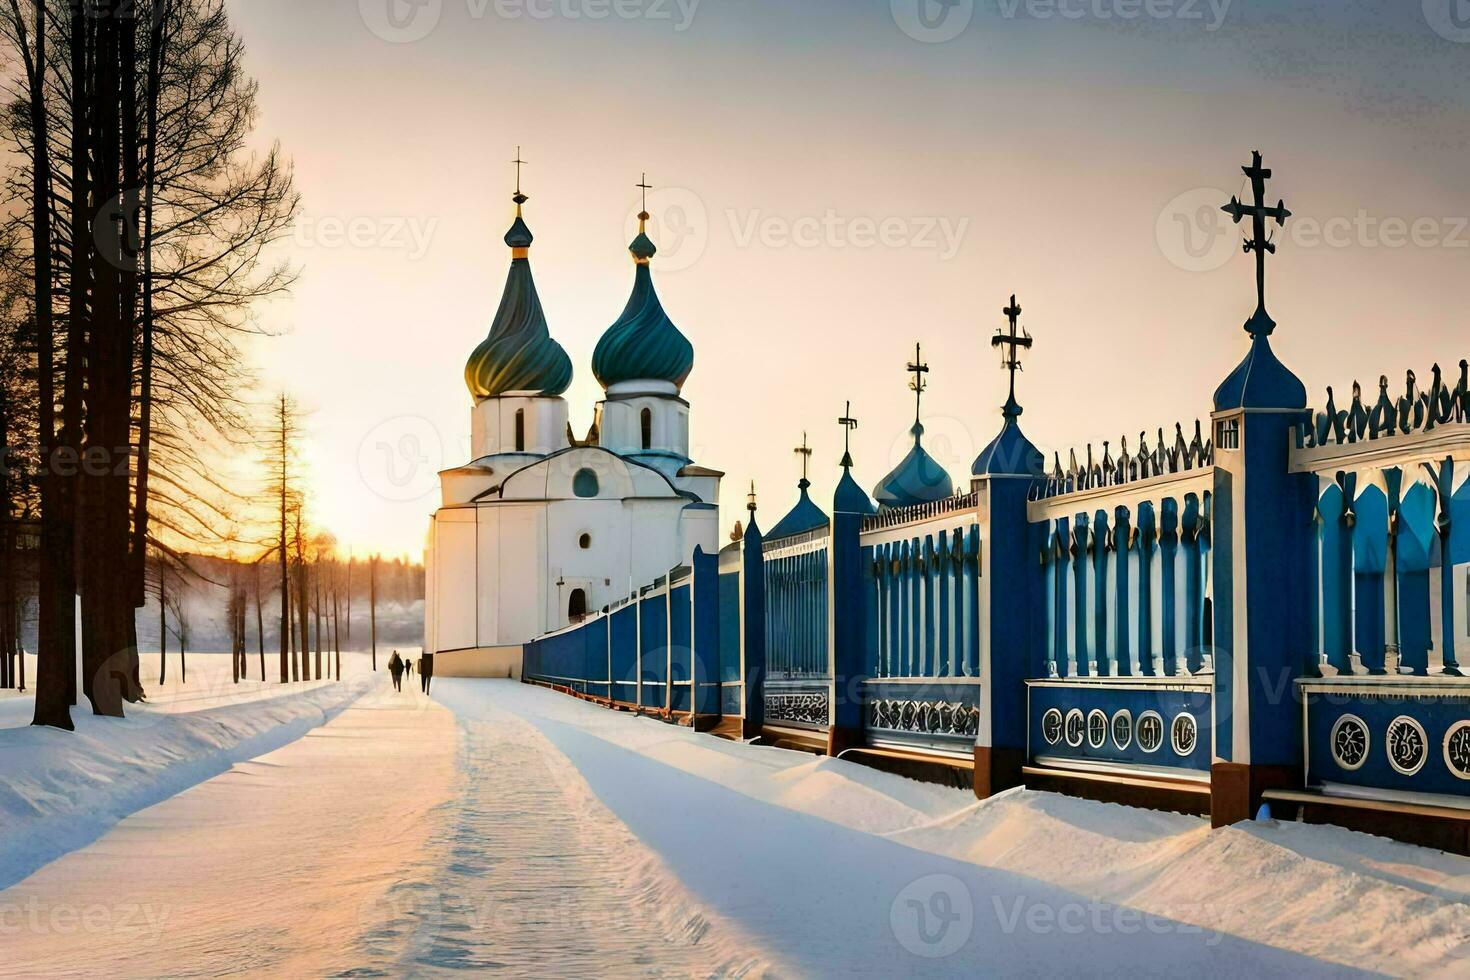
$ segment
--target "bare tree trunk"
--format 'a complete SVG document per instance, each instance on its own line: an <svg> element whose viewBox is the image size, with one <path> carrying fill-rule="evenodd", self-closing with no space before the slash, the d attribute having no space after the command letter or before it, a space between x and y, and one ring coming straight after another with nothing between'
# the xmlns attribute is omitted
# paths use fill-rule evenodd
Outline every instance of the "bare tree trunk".
<svg viewBox="0 0 1470 980"><path fill-rule="evenodd" d="M372 670L376 673L376 576L377 556L375 555L369 559L370 625L371 651L372 657Z"/></svg>
<svg viewBox="0 0 1470 980"><path fill-rule="evenodd" d="M160 617L160 667L159 684L164 685L166 678L167 623L166 618L166 566L160 555L158 566L158 585Z"/></svg>
<svg viewBox="0 0 1470 980"><path fill-rule="evenodd" d="M73 730L69 709L73 699L74 667L67 669L75 655L71 530L63 510L65 489L57 472L55 404L54 329L49 135L50 131L45 103L47 22L45 0L33 0L35 51L33 59L26 44L25 22L17 0L10 1L25 64L32 132L32 241L38 361L38 438L40 465L41 518L38 563L38 660L33 724ZM77 368L68 362L68 372Z"/></svg>
<svg viewBox="0 0 1470 980"><path fill-rule="evenodd" d="M288 649L290 645L290 597L287 546L288 465L289 461L289 405L286 395L282 394L279 400L278 415L279 433L279 542L280 600L281 604L280 625L280 681L286 684L288 677Z"/></svg>
<svg viewBox="0 0 1470 980"><path fill-rule="evenodd" d="M266 665L263 641L263 605L262 601L260 567L258 562L253 565L255 600L257 631L258 649L260 663L260 673L262 684L266 682Z"/></svg>

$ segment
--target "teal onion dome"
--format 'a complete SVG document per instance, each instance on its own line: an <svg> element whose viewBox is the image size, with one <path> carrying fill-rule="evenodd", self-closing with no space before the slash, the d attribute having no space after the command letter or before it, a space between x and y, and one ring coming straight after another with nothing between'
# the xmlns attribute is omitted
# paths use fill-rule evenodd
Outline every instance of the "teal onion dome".
<svg viewBox="0 0 1470 980"><path fill-rule="evenodd" d="M572 377L572 363L566 352L550 335L531 272L527 251L534 238L518 211L523 196L517 195L518 213L504 240L512 249L512 260L501 301L487 337L475 349L466 363L465 378L469 390L477 401L511 392L534 392L551 396L560 395L569 387Z"/></svg>
<svg viewBox="0 0 1470 980"><path fill-rule="evenodd" d="M953 484L948 472L923 449L921 442L924 427L917 421L911 430L914 437L914 446L905 457L875 488L873 497L881 507L901 507L944 499L953 495Z"/></svg>
<svg viewBox="0 0 1470 980"><path fill-rule="evenodd" d="M658 250L641 228L629 248L635 259L635 280L632 292L620 317L603 333L594 350L592 366L594 375L604 388L623 382L642 380L663 381L681 387L691 372L695 361L692 345L673 323L663 309L651 279L650 260Z"/></svg>

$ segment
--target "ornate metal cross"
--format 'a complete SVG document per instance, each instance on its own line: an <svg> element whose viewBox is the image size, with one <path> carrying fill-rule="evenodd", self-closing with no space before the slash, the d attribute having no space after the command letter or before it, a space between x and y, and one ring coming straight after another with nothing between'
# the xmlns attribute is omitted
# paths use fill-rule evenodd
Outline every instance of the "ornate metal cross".
<svg viewBox="0 0 1470 980"><path fill-rule="evenodd" d="M998 330L991 342L993 348L1002 348L1002 366L1009 371L1009 394L1003 413L1008 417L1014 417L1020 414L1022 410L1015 398L1015 373L1022 369L1021 351L1032 347L1034 341L1027 331L1019 327L1019 317L1022 311L1014 293L1010 298L1010 304L1001 311L1008 318L1008 329Z"/></svg>
<svg viewBox="0 0 1470 980"><path fill-rule="evenodd" d="M807 434L804 430L802 444L793 451L801 457L802 473L802 485L808 484L808 464L810 459L813 454L813 450L807 445Z"/></svg>
<svg viewBox="0 0 1470 980"><path fill-rule="evenodd" d="M1280 199L1275 207L1265 205L1265 183L1272 175L1272 169L1262 167L1261 151L1252 151L1252 164L1241 168L1250 181L1254 203L1246 205L1233 195L1228 204L1222 206L1222 210L1229 214L1237 224L1246 216L1252 217L1252 236L1243 241L1243 251L1256 253L1256 274L1258 297L1258 308L1245 325L1245 330L1253 336L1268 336L1276 325L1265 310L1265 258L1268 253L1275 254L1276 246L1267 236L1267 219L1274 219L1282 227L1291 213Z"/></svg>
<svg viewBox="0 0 1470 980"><path fill-rule="evenodd" d="M929 372L930 368L922 359L921 345L916 343L915 360L907 365L907 371L913 374L914 378L909 382L909 388L916 393L916 422L920 419L920 406L922 394L927 387L927 382L924 376Z"/></svg>

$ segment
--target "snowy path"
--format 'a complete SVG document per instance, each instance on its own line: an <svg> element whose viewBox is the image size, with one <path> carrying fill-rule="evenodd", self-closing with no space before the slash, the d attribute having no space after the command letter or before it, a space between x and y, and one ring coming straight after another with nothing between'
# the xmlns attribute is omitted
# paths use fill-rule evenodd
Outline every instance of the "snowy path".
<svg viewBox="0 0 1470 980"><path fill-rule="evenodd" d="M453 793L455 728L451 714L415 695L396 697L380 689L292 744L246 763L124 820L95 843L53 862L0 896L0 976L202 976L241 972L282 976L324 975L360 962L359 937L387 919L384 896L424 861L439 805Z"/></svg>

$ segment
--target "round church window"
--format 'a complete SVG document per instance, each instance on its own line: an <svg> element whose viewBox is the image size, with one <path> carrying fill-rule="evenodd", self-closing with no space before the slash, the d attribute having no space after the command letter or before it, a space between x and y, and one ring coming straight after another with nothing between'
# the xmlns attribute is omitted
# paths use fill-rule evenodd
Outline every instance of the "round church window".
<svg viewBox="0 0 1470 980"><path fill-rule="evenodd" d="M1444 737L1443 750L1445 763L1452 773L1459 778L1470 780L1470 721L1460 721L1451 726Z"/></svg>
<svg viewBox="0 0 1470 980"><path fill-rule="evenodd" d="M1408 776L1415 775L1423 765L1427 756L1427 737L1425 731L1418 721L1408 716L1400 715L1389 724L1385 738L1386 748L1390 764L1396 772Z"/></svg>
<svg viewBox="0 0 1470 980"><path fill-rule="evenodd" d="M1139 716L1136 728L1136 736L1139 747L1146 753L1153 753L1161 747L1163 739L1163 724L1161 715L1157 711L1149 710Z"/></svg>
<svg viewBox="0 0 1470 980"><path fill-rule="evenodd" d="M1365 723L1355 715L1345 714L1334 723L1330 735L1330 742L1333 759L1340 768L1350 771L1360 768L1366 760L1368 754L1370 733Z"/></svg>
<svg viewBox="0 0 1470 980"><path fill-rule="evenodd" d="M590 549L592 539L590 533L583 532L579 538L579 549L586 550Z"/></svg>
<svg viewBox="0 0 1470 980"><path fill-rule="evenodd" d="M1115 748L1121 751L1127 749L1133 740L1133 722L1131 714L1127 709L1121 709L1113 715L1111 722L1112 736Z"/></svg>
<svg viewBox="0 0 1470 980"><path fill-rule="evenodd" d="M1095 709L1088 714L1087 724L1088 742L1090 747L1094 749L1102 748L1106 742L1109 728L1108 716L1101 710Z"/></svg>
<svg viewBox="0 0 1470 980"><path fill-rule="evenodd" d="M1197 724L1195 718L1190 714L1186 712L1178 715L1174 718L1171 730L1171 741L1174 754L1184 757L1189 755L1193 752L1197 742Z"/></svg>
<svg viewBox="0 0 1470 980"><path fill-rule="evenodd" d="M1043 714L1041 728L1043 737L1049 745L1054 745L1061 739L1063 727L1063 719L1061 711L1056 708L1050 708Z"/></svg>
<svg viewBox="0 0 1470 980"><path fill-rule="evenodd" d="M1082 711L1074 708L1068 712L1065 722L1065 737L1068 745L1075 748L1081 746L1085 735L1085 723Z"/></svg>

